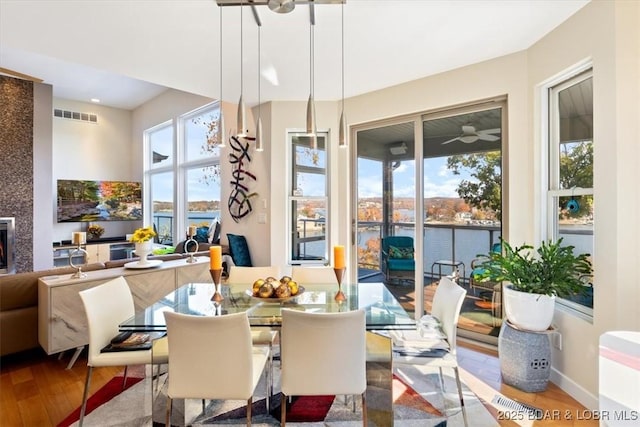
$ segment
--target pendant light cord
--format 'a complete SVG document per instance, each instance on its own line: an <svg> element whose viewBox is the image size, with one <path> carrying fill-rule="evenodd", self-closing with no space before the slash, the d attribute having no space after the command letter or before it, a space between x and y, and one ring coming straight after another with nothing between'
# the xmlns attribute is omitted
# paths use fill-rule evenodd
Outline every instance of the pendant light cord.
<svg viewBox="0 0 640 427"><path fill-rule="evenodd" d="M342 77L341 81L342 87L342 111L344 114L344 57L345 59L344 52L344 3L342 3L341 6L341 59Z"/></svg>
<svg viewBox="0 0 640 427"><path fill-rule="evenodd" d="M310 93L314 100L314 43L314 25L312 22L310 25Z"/></svg>
<svg viewBox="0 0 640 427"><path fill-rule="evenodd" d="M260 53L261 41L261 25L258 25L258 80L258 114L259 120L261 117L261 57Z"/></svg>
<svg viewBox="0 0 640 427"><path fill-rule="evenodd" d="M241 2L240 13L240 60L241 64L240 75L240 80L241 97L242 99L243 91L243 2Z"/></svg>

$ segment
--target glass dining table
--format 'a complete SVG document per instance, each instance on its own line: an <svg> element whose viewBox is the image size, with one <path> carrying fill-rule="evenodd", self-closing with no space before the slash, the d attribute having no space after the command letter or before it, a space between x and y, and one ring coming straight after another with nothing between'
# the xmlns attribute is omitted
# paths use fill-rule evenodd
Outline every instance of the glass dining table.
<svg viewBox="0 0 640 427"><path fill-rule="evenodd" d="M320 313L341 312L362 309L366 314L367 344L367 390L373 390L379 398L372 400L367 398L367 411L373 410L377 414L376 422L369 425L386 426L393 426L394 422L392 387L392 366L390 330L416 329L416 321L410 316L383 283L362 283L341 285L346 299L338 303L334 298L339 288L336 284L303 284L296 296L286 299L260 298L252 296L252 284L226 284L219 286L224 299L218 303L211 300L215 290L213 283L188 283L175 290L119 325L120 331L167 331L163 312L170 311L186 314L204 316L218 316L232 313L247 312L251 328L265 328L277 331L281 326L281 314L283 309L301 310ZM369 406L375 400L375 407ZM152 417L156 418L156 409Z"/></svg>
<svg viewBox="0 0 640 427"><path fill-rule="evenodd" d="M346 301L338 302L334 299L337 289L337 284L304 284L297 295L286 299L252 297L251 284L231 284L221 285L221 292L224 298L220 303L211 300L214 293L214 285L210 283L188 283L178 288L150 306L138 312L131 318L120 324L120 331L166 331L166 326L163 311L171 311L190 315L213 316L242 312L246 312L252 327L278 329L281 325L281 312L282 308L322 313L339 312L362 309L366 312L366 327L368 331L398 329L414 329L417 323L407 313L390 291L381 283L363 283L342 285L342 289L346 297Z"/></svg>

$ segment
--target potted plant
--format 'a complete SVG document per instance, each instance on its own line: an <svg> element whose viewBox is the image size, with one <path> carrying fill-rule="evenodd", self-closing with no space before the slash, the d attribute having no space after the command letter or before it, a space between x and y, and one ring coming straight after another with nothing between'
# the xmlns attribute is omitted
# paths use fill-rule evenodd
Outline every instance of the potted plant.
<svg viewBox="0 0 640 427"><path fill-rule="evenodd" d="M145 265L149 263L147 256L152 252L153 246L153 239L156 235L156 234L152 227L137 228L129 240L135 244L135 252L140 258L138 265Z"/></svg>
<svg viewBox="0 0 640 427"><path fill-rule="evenodd" d="M89 239L93 240L98 239L101 237L105 230L102 226L95 224L91 224L87 229L87 233L89 237Z"/></svg>
<svg viewBox="0 0 640 427"><path fill-rule="evenodd" d="M592 266L588 254L574 254L574 245L563 246L561 237L558 241L544 241L535 251L533 246L525 244L519 247L513 247L501 239L502 251L483 255L484 261L480 263L481 272L478 279L500 282L506 282L503 295L505 312L509 322L520 329L535 331L543 331L548 329L552 321L556 297L568 297L584 293L588 290L581 278L591 274Z"/></svg>

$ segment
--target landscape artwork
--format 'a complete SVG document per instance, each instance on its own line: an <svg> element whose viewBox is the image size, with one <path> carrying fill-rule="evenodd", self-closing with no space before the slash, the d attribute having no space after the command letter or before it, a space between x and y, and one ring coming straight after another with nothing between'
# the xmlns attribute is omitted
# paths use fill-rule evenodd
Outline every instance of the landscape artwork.
<svg viewBox="0 0 640 427"><path fill-rule="evenodd" d="M109 221L130 221L143 219L141 182L76 180L57 180L57 222L86 222Z"/></svg>

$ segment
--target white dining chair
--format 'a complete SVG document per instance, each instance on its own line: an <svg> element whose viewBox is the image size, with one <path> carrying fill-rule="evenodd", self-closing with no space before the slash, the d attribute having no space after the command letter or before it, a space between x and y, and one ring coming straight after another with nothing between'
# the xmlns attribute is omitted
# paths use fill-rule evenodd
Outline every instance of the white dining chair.
<svg viewBox="0 0 640 427"><path fill-rule="evenodd" d="M437 319L449 345L448 352L441 356L398 356L394 353L393 364L400 364L404 363L426 365L438 368L442 392L444 395L445 391L443 372L444 367L454 370L456 384L465 426L468 426L467 416L464 401L456 354L457 326L462 305L467 292L466 290L447 277L441 277L433 298L432 305L431 316Z"/></svg>
<svg viewBox="0 0 640 427"><path fill-rule="evenodd" d="M227 279L227 283L232 284L246 284L251 285L256 279L265 279L268 277L273 277L278 280L281 278L281 272L280 267L276 266L244 267L246 266L232 266L229 271L229 274Z"/></svg>
<svg viewBox="0 0 640 427"><path fill-rule="evenodd" d="M123 390L126 385L128 365L160 364L166 364L168 360L166 344L166 338L162 338L154 344L153 350L141 350L109 352L101 352L119 332L119 324L135 314L133 298L127 282L123 277L119 276L100 285L79 292L87 316L89 337L87 371L79 422L79 426L83 425L93 368L108 366L125 366L123 381Z"/></svg>
<svg viewBox="0 0 640 427"><path fill-rule="evenodd" d="M305 285L322 284L338 284L334 269L329 266L291 266L291 278L299 284Z"/></svg>
<svg viewBox="0 0 640 427"><path fill-rule="evenodd" d="M168 374L166 425L170 426L172 403L173 399L197 399L240 400L246 401L247 426L251 425L253 397L269 357L265 347L253 347L251 340L251 334L247 312L236 313L219 316L197 316L168 312L164 312L167 328L168 347L170 356Z"/></svg>
<svg viewBox="0 0 640 427"><path fill-rule="evenodd" d="M281 269L277 266L263 266L257 267L235 266L230 266L229 275L226 282L229 284L246 284L250 286L254 281L260 278L265 279L268 277L273 277L280 280ZM263 328L251 328L252 343L257 346L261 345L269 347L269 374L273 379L273 359L274 347L279 332ZM267 406L270 410L271 398L273 394L273 390L270 390L267 396Z"/></svg>
<svg viewBox="0 0 640 427"><path fill-rule="evenodd" d="M323 313L305 312L284 308L282 312L281 345L281 425L286 426L286 418L287 396L341 395L361 395L363 426L367 426L365 394L366 388L366 327L365 312L361 310L336 313Z"/></svg>

